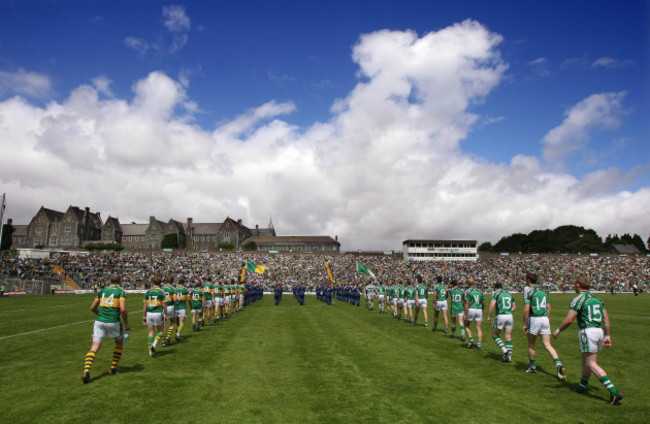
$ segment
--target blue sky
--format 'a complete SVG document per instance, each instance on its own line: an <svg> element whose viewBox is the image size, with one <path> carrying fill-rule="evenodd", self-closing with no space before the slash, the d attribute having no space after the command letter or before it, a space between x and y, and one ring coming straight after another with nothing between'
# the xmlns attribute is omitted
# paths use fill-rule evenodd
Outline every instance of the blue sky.
<svg viewBox="0 0 650 424"><path fill-rule="evenodd" d="M590 226L601 234L630 232L650 236L649 100L650 12L645 1L504 1L331 1L325 2L265 1L214 2L208 1L0 1L0 144L5 152L0 168L0 187L8 196L8 216L26 224L41 205L64 211L72 203L129 221L146 222L149 216L214 223L228 216L243 218L247 226L266 225L271 215L279 234L339 235L344 248L391 249L407 238L452 237L497 241L502 235L567 224Z"/></svg>

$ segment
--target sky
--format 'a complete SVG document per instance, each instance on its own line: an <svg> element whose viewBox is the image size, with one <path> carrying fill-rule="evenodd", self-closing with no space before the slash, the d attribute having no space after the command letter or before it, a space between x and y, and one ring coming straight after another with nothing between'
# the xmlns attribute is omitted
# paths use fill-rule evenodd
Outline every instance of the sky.
<svg viewBox="0 0 650 424"><path fill-rule="evenodd" d="M6 216L16 224L28 224L41 206L65 212L70 204L118 218L123 223L147 223L151 215L162 221L222 222L228 217L265 228L271 219L278 235L337 235L343 250L400 250L405 239L467 239L496 243L502 236L572 224L596 230L600 235L637 233L646 241L650 235L650 9L646 1L407 1L197 1L0 0L0 193L7 193Z"/></svg>

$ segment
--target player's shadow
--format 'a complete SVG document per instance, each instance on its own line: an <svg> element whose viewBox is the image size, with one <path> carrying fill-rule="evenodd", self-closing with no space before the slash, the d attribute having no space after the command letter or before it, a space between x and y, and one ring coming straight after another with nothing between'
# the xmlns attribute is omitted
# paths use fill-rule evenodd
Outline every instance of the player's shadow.
<svg viewBox="0 0 650 424"><path fill-rule="evenodd" d="M140 372L144 370L146 368L141 364L134 364L136 365L128 366L122 366L118 367L119 373L123 373Z"/></svg>
<svg viewBox="0 0 650 424"><path fill-rule="evenodd" d="M176 349L170 349L168 348L164 350L158 350L157 348L155 355L157 357L162 357L167 355L170 354L176 353Z"/></svg>

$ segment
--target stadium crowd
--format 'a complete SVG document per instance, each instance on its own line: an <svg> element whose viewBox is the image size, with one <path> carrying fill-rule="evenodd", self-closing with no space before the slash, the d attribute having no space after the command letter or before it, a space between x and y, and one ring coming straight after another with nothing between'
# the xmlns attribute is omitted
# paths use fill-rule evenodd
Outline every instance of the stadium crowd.
<svg viewBox="0 0 650 424"><path fill-rule="evenodd" d="M123 275L123 287L127 289L148 289L148 278L154 274L183 278L191 284L208 276L224 281L238 280L243 262L247 260L266 267L264 274L248 273L248 282L264 287L268 291L280 284L286 292L291 292L293 286L305 286L309 292L330 282L323 262L328 259L336 283L365 285L369 277L356 271L356 262L360 261L384 284L411 282L420 277L432 285L435 276L442 276L447 281L454 279L463 281L471 276L475 279L478 288L485 290L500 282L506 290L519 291L523 289L526 271L539 274L541 286L547 291L572 291L570 282L578 275L583 275L592 281L594 290L627 290L634 285L645 291L650 283L650 258L643 256L577 256L512 256L483 259L473 262L405 261L399 255L369 256L345 255L326 256L311 255L237 253L199 254L169 253L121 253L80 256L65 255L49 259L28 259L4 256L1 263L0 278L18 278L22 280L40 280L59 285L63 283L63 277L54 271L56 266L62 268L66 276L86 290L104 286L112 273Z"/></svg>

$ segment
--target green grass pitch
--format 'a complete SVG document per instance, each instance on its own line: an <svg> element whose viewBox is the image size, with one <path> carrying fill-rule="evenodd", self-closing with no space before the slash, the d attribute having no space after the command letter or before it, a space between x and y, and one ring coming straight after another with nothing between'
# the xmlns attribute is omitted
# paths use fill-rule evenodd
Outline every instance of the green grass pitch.
<svg viewBox="0 0 650 424"><path fill-rule="evenodd" d="M0 422L132 423L413 423L436 422L451 423L496 422L650 423L650 375L647 358L650 351L650 295L601 294L611 317L613 347L602 351L598 359L616 386L626 394L621 406L608 406L609 392L592 376L588 395L579 395L570 391L580 379L580 356L575 323L553 343L568 370L566 382L557 382L553 363L538 341L538 374L525 374L528 362L523 332L521 295L516 297L519 309L515 312L514 353L512 364L501 363L500 352L490 337L490 327L484 322L484 350L468 350L460 340L451 340L440 331L434 333L378 313L338 302L328 307L309 295L303 307L287 294L277 308L270 295L228 319L194 334L187 324L182 342L158 349L159 355L152 359L147 354L146 329L141 323L141 294L129 294L127 305L130 312L131 340L126 344L117 376L108 376L114 341L106 339L91 370L92 381L85 386L81 380L84 358L91 344L93 314L89 311L92 295L0 298L0 406ZM572 294L552 295L552 328L556 328L566 315Z"/></svg>

